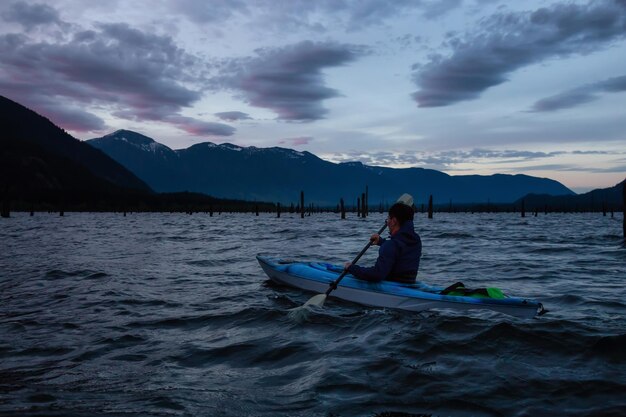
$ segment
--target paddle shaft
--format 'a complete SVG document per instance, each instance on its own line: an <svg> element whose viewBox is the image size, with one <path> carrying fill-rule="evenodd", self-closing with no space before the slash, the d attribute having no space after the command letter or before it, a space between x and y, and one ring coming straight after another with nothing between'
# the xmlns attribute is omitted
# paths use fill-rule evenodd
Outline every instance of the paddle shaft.
<svg viewBox="0 0 626 417"><path fill-rule="evenodd" d="M339 283L349 271L344 270L336 280L331 283L329 287L325 293L327 296L335 289L336 289ZM371 239L368 243L354 259L351 264L356 264L365 252L369 249L372 244ZM386 221L384 226L379 230L377 234L379 235L385 230L387 226Z"/></svg>

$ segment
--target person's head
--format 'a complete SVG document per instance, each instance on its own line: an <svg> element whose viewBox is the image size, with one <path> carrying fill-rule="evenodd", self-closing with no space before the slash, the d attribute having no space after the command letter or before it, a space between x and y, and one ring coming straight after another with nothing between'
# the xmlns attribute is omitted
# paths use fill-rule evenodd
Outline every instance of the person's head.
<svg viewBox="0 0 626 417"><path fill-rule="evenodd" d="M413 207L398 202L394 204L390 207L388 217L387 224L392 235L393 234L398 231L403 224L407 221L414 219L414 211Z"/></svg>

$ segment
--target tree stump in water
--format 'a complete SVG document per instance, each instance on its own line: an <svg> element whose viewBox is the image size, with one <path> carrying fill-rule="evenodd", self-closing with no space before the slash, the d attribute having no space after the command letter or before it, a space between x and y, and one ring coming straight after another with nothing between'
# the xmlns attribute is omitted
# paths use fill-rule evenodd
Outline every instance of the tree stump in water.
<svg viewBox="0 0 626 417"><path fill-rule="evenodd" d="M433 197L431 194L429 198L428 209L428 218L431 219L433 218Z"/></svg>

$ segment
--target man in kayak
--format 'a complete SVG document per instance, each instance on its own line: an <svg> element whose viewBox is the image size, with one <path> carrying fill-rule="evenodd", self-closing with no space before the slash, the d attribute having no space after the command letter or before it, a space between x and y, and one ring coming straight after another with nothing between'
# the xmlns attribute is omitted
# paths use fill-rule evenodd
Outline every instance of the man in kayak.
<svg viewBox="0 0 626 417"><path fill-rule="evenodd" d="M406 204L398 202L391 206L387 220L387 225L391 235L390 239L381 238L378 234L372 234L371 239L372 243L380 246L378 259L373 267L364 267L353 265L349 262L345 263L345 269L357 278L373 282L378 282L384 280L406 283L415 283L418 271L422 248L420 236L415 232L413 223L414 209Z"/></svg>

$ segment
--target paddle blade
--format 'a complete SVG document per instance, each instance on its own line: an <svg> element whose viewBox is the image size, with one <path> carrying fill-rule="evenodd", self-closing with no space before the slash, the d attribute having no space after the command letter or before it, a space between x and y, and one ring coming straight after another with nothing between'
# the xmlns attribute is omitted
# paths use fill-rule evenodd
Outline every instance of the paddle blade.
<svg viewBox="0 0 626 417"><path fill-rule="evenodd" d="M311 310L311 308L317 307L321 308L326 300L326 294L319 294L309 299L304 305L289 310L288 317L292 320L296 322L301 323L307 320L308 314Z"/></svg>
<svg viewBox="0 0 626 417"><path fill-rule="evenodd" d="M304 305L304 307L311 306L319 307L323 307L325 301L328 295L324 294L319 294L310 298Z"/></svg>
<svg viewBox="0 0 626 417"><path fill-rule="evenodd" d="M398 199L397 202L402 203L408 206L412 206L414 202L413 199L413 198L410 194L404 193L406 194L402 194Z"/></svg>

